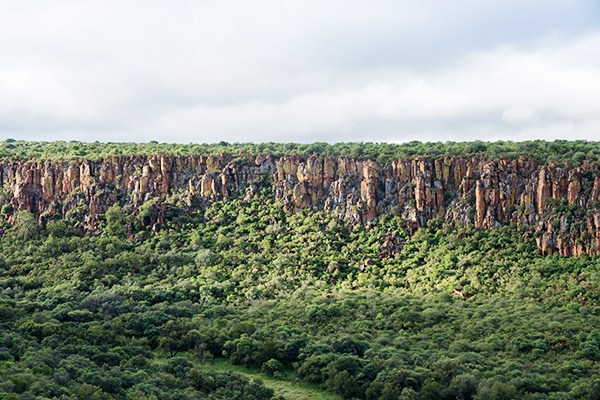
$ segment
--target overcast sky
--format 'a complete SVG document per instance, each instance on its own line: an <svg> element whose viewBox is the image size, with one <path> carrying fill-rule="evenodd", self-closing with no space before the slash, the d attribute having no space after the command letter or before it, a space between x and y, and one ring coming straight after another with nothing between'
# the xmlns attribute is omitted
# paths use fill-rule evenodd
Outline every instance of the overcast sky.
<svg viewBox="0 0 600 400"><path fill-rule="evenodd" d="M228 142L407 141L566 139L600 140L600 2L577 0L378 0L228 1L77 0L29 1L0 0L0 139L165 142L194 143Z"/></svg>

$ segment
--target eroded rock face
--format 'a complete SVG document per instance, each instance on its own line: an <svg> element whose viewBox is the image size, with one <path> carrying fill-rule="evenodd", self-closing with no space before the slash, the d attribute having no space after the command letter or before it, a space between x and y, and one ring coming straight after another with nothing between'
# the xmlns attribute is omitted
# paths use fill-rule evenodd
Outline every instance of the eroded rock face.
<svg viewBox="0 0 600 400"><path fill-rule="evenodd" d="M433 218L441 217L453 226L474 226L479 229L489 229L500 225L513 224L522 232L533 232L541 253L569 256L600 253L600 175L598 163L587 163L578 168L554 164L538 165L535 160L523 158L509 161L502 159L492 161L475 158L451 158L399 160L383 166L373 160L356 160L345 157L286 155L278 158L270 155L222 155L192 156L165 155L143 156L116 156L97 161L71 160L47 162L6 160L0 162L0 186L8 195L8 201L14 209L35 211L42 221L51 217L64 217L72 210L82 210L87 216L84 222L85 229L94 229L100 216L112 204L130 205L135 209L151 199L158 199L153 205L154 214L139 220L145 226L151 225L156 228L166 222L166 207L160 200L175 193L187 197L192 207L204 207L212 201L235 197L250 198L261 190L254 180L266 174L273 179L273 196L282 202L287 211L296 212L306 208L322 209L354 224L368 226L384 213L394 213L404 219L409 231L413 232Z"/></svg>

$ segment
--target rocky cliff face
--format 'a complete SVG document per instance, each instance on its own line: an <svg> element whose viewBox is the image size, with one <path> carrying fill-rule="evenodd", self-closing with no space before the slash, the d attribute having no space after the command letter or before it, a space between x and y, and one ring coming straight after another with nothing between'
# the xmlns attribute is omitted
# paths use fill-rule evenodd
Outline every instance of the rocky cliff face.
<svg viewBox="0 0 600 400"><path fill-rule="evenodd" d="M600 253L600 175L598 163L587 163L577 168L556 164L538 165L535 160L522 158L510 161L502 159L491 161L475 158L451 158L399 160L383 166L372 160L360 161L347 158L290 155L277 158L269 155L247 156L188 156L118 156L97 161L25 162L7 160L0 162L0 186L7 196L6 202L15 209L35 212L42 220L76 211L85 214L84 227L93 228L101 215L113 203L137 207L155 198L150 215L139 216L143 225L153 224L156 228L165 222L166 210L160 200L169 195L179 194L188 198L192 206L203 207L212 201L238 196L252 196L259 188L253 182L262 175L270 175L274 182L274 197L282 201L286 209L292 212L311 207L325 210L358 225L370 226L382 213L393 213L405 220L409 231L413 232L432 218L441 217L454 226L474 226L481 230L510 223L527 235L533 234L543 255L558 253L565 256Z"/></svg>

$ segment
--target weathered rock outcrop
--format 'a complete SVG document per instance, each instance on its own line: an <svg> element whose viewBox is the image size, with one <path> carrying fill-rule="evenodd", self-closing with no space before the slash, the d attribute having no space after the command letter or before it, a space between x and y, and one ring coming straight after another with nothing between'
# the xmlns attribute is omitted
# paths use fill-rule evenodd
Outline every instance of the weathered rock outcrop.
<svg viewBox="0 0 600 400"><path fill-rule="evenodd" d="M154 214L139 220L143 224L165 224L166 213L162 199L173 195L186 196L193 207L204 207L211 201L239 196L252 196L260 190L253 181L265 174L273 179L273 196L281 201L289 212L296 212L308 207L322 209L354 224L369 226L383 213L392 213L404 219L408 230L413 232L429 220L438 217L455 226L473 226L481 230L511 224L524 233L534 233L539 249L545 254L560 254L566 256L600 253L600 173L598 163L587 163L577 168L554 164L539 165L534 159L498 160L491 161L477 158L451 158L399 160L383 166L373 160L355 160L345 157L287 155L279 158L268 155L246 156L221 155L217 156L116 156L102 160L29 161L4 160L0 162L0 187L7 195L5 201L15 209L35 212L42 220L64 216L77 210L86 215L83 225L91 229L112 203L137 207L153 199Z"/></svg>

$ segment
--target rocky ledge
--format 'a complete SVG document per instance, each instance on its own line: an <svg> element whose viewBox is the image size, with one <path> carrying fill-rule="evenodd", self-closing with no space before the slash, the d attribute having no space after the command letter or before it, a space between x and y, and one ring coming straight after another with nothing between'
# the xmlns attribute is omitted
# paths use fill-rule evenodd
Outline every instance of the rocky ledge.
<svg viewBox="0 0 600 400"><path fill-rule="evenodd" d="M353 224L369 227L382 213L393 213L405 221L410 234L431 219L440 217L457 228L469 226L484 229L510 224L526 235L533 235L542 253L548 255L557 253L564 256L596 255L600 253L600 173L598 163L587 162L577 168L551 163L540 166L534 159L490 160L475 158L421 158L400 160L384 165L371 160L356 160L344 157L286 155L282 157L231 155L181 156L157 155L153 156L117 156L99 160L29 161L5 160L0 162L0 187L8 204L15 210L28 210L37 214L42 222L48 218L63 217L77 209L85 211L85 229L93 228L111 204L130 205L139 214L139 207L153 199L151 212L139 220L144 225L152 224L155 229L166 222L166 213L161 201L167 196L179 194L188 197L193 207L203 207L212 201L239 196L253 196L259 189L256 179L266 175L273 178L273 196L281 201L289 212L295 212L307 208L316 208L348 220ZM11 220L15 217L9 213L5 217Z"/></svg>

